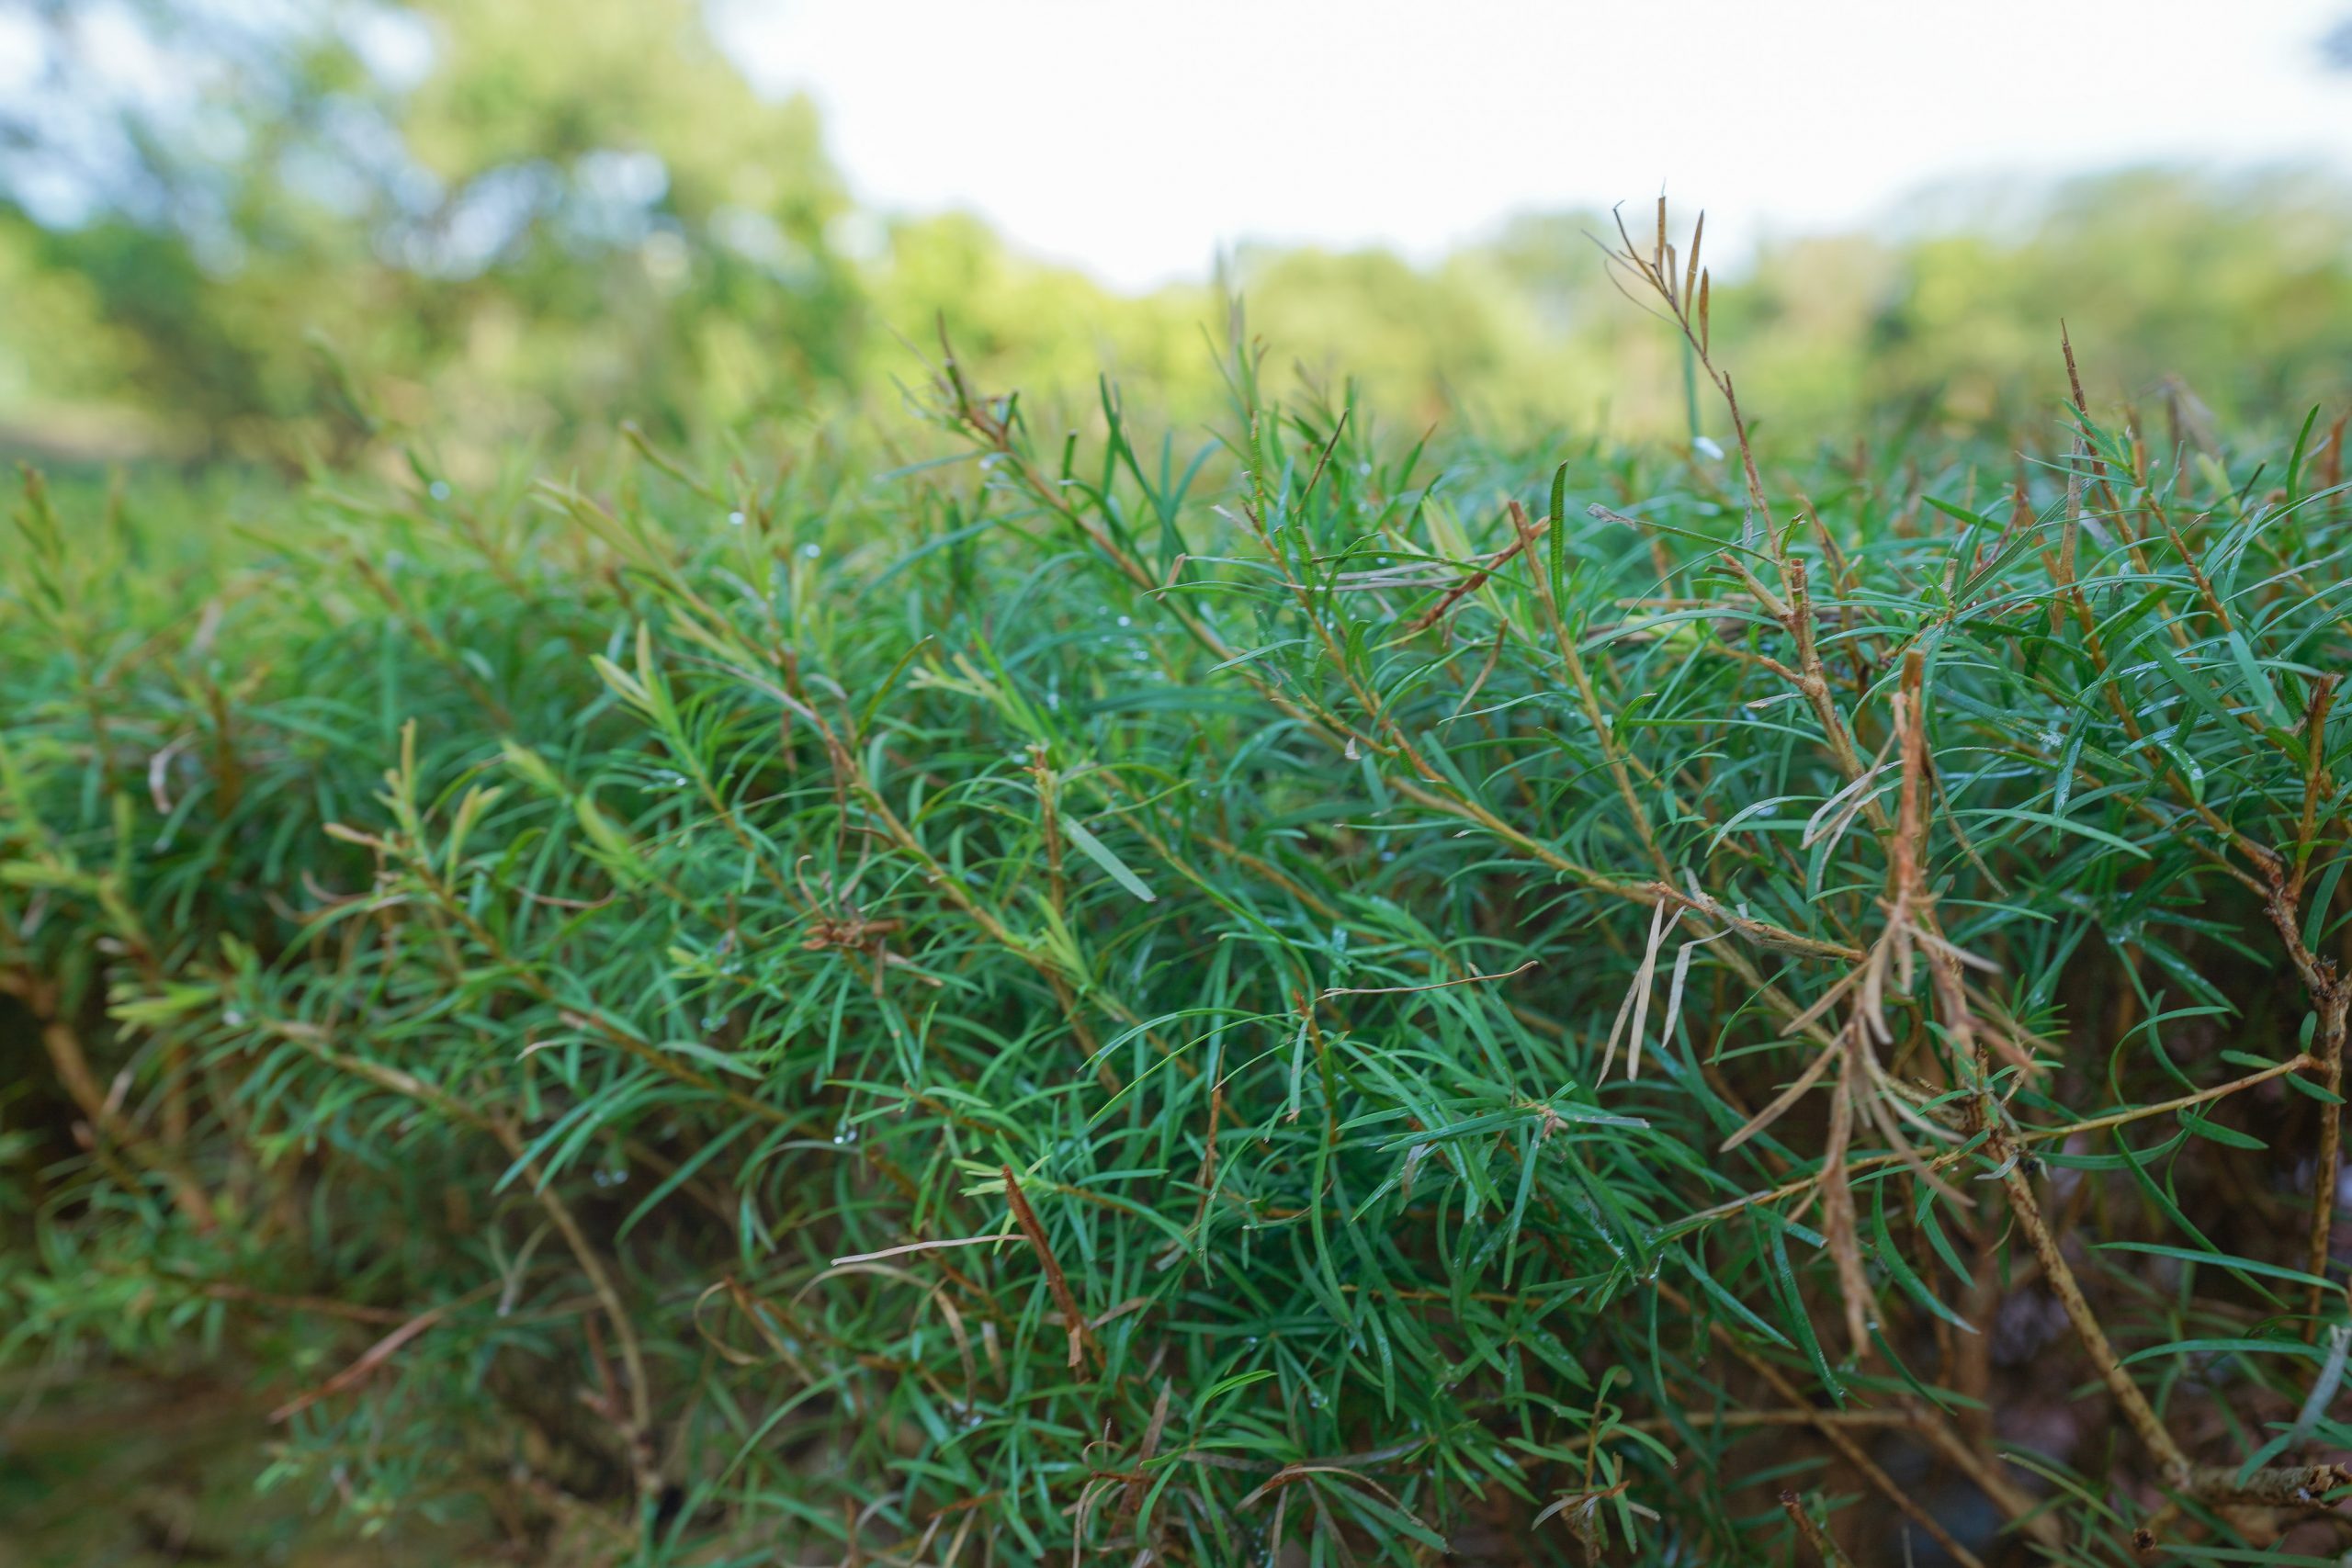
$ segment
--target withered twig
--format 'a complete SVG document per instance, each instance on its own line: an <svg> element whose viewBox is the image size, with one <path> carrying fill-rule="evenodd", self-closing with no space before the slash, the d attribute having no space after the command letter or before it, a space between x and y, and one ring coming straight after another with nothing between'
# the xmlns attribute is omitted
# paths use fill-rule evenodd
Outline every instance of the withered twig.
<svg viewBox="0 0 2352 1568"><path fill-rule="evenodd" d="M1102 1359L1099 1346L1094 1344L1087 1319L1080 1308L1046 1236L1011 1166L1001 1166L1009 1201L1017 1222L1039 1257L1050 1290L1062 1314L1069 1338L1069 1366L1075 1371L1083 1363L1082 1348L1092 1348L1099 1364Z"/></svg>

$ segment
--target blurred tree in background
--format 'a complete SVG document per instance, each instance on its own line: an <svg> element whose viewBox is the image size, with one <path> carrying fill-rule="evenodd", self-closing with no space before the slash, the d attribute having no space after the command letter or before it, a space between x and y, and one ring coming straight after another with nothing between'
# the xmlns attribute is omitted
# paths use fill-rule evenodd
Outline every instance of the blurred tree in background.
<svg viewBox="0 0 2352 1568"><path fill-rule="evenodd" d="M453 461L628 416L676 434L803 417L910 375L943 323L979 374L1085 408L1098 370L1154 388L1154 401L1184 415L1217 395L1201 333L1224 309L1207 284L1131 298L1019 254L968 215L888 218L858 210L827 158L812 106L762 98L715 43L695 0L52 0L6 19L34 83L0 104L0 440L48 454L350 457L382 423L446 438ZM2207 405L2242 422L2282 423L2343 398L2352 353L2352 193L2326 176L2290 171L2237 176L2143 169L2024 196L1994 187L1923 198L1879 231L1770 242L1714 290L1716 331L1736 334L1763 430L1836 427L1859 413L2007 429L2048 411L2059 316L2068 317L2097 394L2152 411ZM1246 247L1226 266L1283 375L1359 374L1376 406L1419 423L1470 409L1491 426L1681 434L1689 419L1676 346L1611 288L1590 238L1611 228L1607 214L1531 215L1428 267L1385 254Z"/></svg>
<svg viewBox="0 0 2352 1568"><path fill-rule="evenodd" d="M203 454L334 447L365 424L334 359L357 371L372 402L403 422L524 432L624 406L645 420L733 419L851 372L862 327L857 284L826 236L848 208L806 102L763 102L716 50L686 0L443 0L399 9L358 0L253 6L204 0L51 7L40 17L42 82L6 110L0 267L54 299L51 310L10 311L0 374L20 417L47 399L128 401L151 442Z"/></svg>

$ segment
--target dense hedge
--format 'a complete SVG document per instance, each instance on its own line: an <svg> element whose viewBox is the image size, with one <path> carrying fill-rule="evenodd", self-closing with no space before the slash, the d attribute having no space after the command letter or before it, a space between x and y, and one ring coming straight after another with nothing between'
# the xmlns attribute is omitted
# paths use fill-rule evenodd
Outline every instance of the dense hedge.
<svg viewBox="0 0 2352 1568"><path fill-rule="evenodd" d="M28 487L0 577L0 953L16 1204L0 1268L8 1351L53 1388L112 1363L256 1377L280 1400L277 1483L386 1529L475 1504L518 1536L643 1562L1791 1562L1834 1533L1859 1561L2132 1562L2135 1528L2205 1562L2281 1536L2307 1561L2347 1545L2315 1506L2352 1431L2329 1418L2347 1314L2334 1263L2346 727L2327 717L2346 649L2346 516L2323 430L2288 454L2204 451L2054 415L2041 454L1845 448L1787 478L1705 456L1411 446L1335 407L1263 408L1237 350L1234 417L1209 448L1141 440L1109 400L1070 438L944 372L933 412L963 456L895 468L857 442L697 473L649 447L573 483L328 482L262 522L120 515Z"/></svg>

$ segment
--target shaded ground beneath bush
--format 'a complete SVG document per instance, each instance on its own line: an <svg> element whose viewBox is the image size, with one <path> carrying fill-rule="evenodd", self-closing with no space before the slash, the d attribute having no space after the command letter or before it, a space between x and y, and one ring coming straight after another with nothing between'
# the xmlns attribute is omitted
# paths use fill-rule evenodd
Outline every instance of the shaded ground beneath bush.
<svg viewBox="0 0 2352 1568"><path fill-rule="evenodd" d="M0 1568L159 1568L165 1564L232 1563L254 1568L406 1568L410 1565L509 1562L516 1560L486 1520L467 1525L406 1526L396 1541L356 1540L298 1484L261 1493L254 1483L269 1464L272 1437L262 1401L235 1389L203 1382L168 1383L127 1381L78 1389L71 1400L53 1395L27 1416L0 1424Z"/></svg>

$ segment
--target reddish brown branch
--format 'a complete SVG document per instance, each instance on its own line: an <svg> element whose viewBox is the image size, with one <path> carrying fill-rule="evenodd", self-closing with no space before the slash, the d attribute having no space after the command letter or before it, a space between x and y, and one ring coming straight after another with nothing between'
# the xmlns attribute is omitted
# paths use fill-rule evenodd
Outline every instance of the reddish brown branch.
<svg viewBox="0 0 2352 1568"><path fill-rule="evenodd" d="M1093 1346L1091 1327L1079 1306L1039 1221L1011 1166L1001 1167L1010 1204L1016 1220L1040 1258L1046 1280L1066 1325L1069 1343L1069 1365L1074 1370L1082 1365L1084 1348L1093 1347L1098 1363L1102 1360L1099 1347Z"/></svg>

